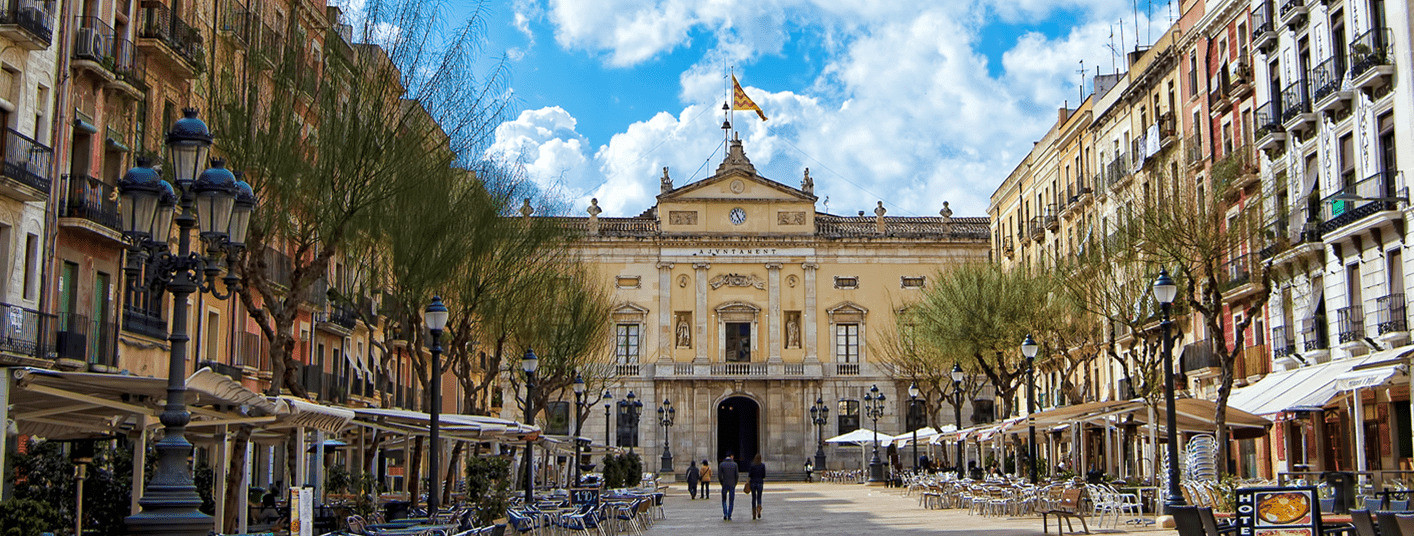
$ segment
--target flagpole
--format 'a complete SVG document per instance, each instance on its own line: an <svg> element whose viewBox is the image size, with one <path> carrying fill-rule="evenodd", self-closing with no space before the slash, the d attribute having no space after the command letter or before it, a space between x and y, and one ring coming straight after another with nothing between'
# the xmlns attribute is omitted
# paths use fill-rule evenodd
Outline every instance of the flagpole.
<svg viewBox="0 0 1414 536"><path fill-rule="evenodd" d="M734 98L736 81L734 75L734 65L731 68L731 78L733 82L733 86L729 95L729 116L728 121L731 125L731 130L728 136L727 144L729 144L732 137L735 135L736 131L734 117L735 105Z"/></svg>

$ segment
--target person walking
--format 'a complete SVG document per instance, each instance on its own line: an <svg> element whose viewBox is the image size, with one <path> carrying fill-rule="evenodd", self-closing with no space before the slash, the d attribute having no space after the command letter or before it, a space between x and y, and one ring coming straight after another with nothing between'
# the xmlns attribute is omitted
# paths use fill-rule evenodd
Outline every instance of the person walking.
<svg viewBox="0 0 1414 536"><path fill-rule="evenodd" d="M689 466L686 475L686 479L691 500L696 498L701 474L695 463L689 461Z"/></svg>
<svg viewBox="0 0 1414 536"><path fill-rule="evenodd" d="M739 478L739 469L737 464L734 460L732 454L728 453L724 460L719 466L719 481L721 489L721 496L724 516L724 520L730 521L734 507L735 486L737 485Z"/></svg>
<svg viewBox="0 0 1414 536"><path fill-rule="evenodd" d="M753 519L758 519L761 517L762 505L762 490L766 473L766 469L762 456L759 452L755 456L748 470L748 482L751 500Z"/></svg>
<svg viewBox="0 0 1414 536"><path fill-rule="evenodd" d="M807 459L804 464L804 470L806 474L807 479L807 483L813 482L813 476L814 466L811 460Z"/></svg>
<svg viewBox="0 0 1414 536"><path fill-rule="evenodd" d="M706 459L701 460L701 467L699 472L700 476L699 490L702 498L706 499L710 499L710 484L712 480L712 471Z"/></svg>

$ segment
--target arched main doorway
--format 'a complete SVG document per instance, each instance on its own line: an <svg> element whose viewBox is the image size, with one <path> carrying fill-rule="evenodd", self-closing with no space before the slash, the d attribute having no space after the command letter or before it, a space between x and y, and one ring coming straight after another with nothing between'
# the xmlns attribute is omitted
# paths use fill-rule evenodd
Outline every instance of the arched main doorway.
<svg viewBox="0 0 1414 536"><path fill-rule="evenodd" d="M740 396L734 396L726 399L719 403L717 409L717 449L716 456L719 461L730 453L737 462L749 462L759 450L759 405L752 399Z"/></svg>

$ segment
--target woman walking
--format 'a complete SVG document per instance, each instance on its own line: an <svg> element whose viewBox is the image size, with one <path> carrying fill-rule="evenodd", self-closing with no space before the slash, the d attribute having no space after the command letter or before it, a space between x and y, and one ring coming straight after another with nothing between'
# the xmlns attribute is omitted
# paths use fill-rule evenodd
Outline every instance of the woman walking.
<svg viewBox="0 0 1414 536"><path fill-rule="evenodd" d="M712 472L706 458L701 462L699 490L700 494L703 498L710 498L710 485L712 478Z"/></svg>
<svg viewBox="0 0 1414 536"><path fill-rule="evenodd" d="M751 465L748 470L748 482L750 487L750 491L753 519L760 519L762 510L762 489L766 473L766 469L764 464L762 455L758 453L754 458Z"/></svg>

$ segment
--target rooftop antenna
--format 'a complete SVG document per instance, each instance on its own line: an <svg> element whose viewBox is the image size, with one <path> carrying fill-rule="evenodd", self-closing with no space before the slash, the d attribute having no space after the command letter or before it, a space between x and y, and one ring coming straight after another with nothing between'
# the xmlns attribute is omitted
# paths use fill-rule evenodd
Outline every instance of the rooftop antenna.
<svg viewBox="0 0 1414 536"><path fill-rule="evenodd" d="M1087 72L1084 65L1084 61L1082 58L1079 62L1080 67L1077 72L1079 75L1080 80L1079 89L1080 102L1083 102L1085 98L1085 76Z"/></svg>
<svg viewBox="0 0 1414 536"><path fill-rule="evenodd" d="M1111 31L1109 37L1109 42L1106 46L1112 52L1112 70L1117 73L1118 72L1117 65L1117 58L1119 55L1119 51L1116 46L1115 41L1115 36L1114 25L1111 25ZM1120 22L1122 28L1122 19Z"/></svg>
<svg viewBox="0 0 1414 536"><path fill-rule="evenodd" d="M1134 31L1136 40L1134 50L1138 51L1139 45L1139 27L1137 19L1138 5L1137 7L1138 0L1132 0L1132 13L1134 24Z"/></svg>

